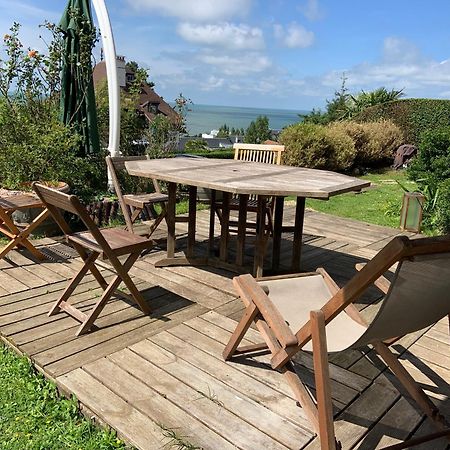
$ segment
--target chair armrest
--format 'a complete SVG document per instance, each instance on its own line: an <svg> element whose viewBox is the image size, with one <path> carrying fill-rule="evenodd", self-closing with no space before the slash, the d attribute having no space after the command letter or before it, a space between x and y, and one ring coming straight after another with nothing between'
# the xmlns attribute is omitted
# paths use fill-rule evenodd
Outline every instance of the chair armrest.
<svg viewBox="0 0 450 450"><path fill-rule="evenodd" d="M385 277L384 276L380 276L377 280L374 281L374 285L379 289L386 295L389 290L391 282ZM367 264L365 263L357 263L355 266L356 270L360 271Z"/></svg>
<svg viewBox="0 0 450 450"><path fill-rule="evenodd" d="M283 348L295 345L297 345L297 338L289 327L276 307L261 287L251 275L246 274L233 278L233 283L240 296L246 305L247 306L252 303L254 303L265 320L273 333Z"/></svg>

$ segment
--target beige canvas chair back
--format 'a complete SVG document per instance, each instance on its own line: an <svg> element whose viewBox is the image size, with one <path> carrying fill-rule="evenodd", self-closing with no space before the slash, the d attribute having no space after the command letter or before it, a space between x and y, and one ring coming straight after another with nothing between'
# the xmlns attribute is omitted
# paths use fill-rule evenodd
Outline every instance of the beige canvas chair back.
<svg viewBox="0 0 450 450"><path fill-rule="evenodd" d="M282 161L282 154L285 149L283 145L273 145L255 144L235 143L233 147L235 151L234 159L238 160L280 165Z"/></svg>
<svg viewBox="0 0 450 450"><path fill-rule="evenodd" d="M450 313L450 252L430 255L417 255L410 259L404 260L399 263L389 290L383 301L377 314L364 333L352 347L356 348L372 342L380 341L405 335L422 329L433 324Z"/></svg>

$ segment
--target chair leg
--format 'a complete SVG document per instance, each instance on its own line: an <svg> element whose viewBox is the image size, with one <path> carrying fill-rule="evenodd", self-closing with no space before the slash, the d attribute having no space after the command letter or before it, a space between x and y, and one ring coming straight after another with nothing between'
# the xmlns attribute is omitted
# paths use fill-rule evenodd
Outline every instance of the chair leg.
<svg viewBox="0 0 450 450"><path fill-rule="evenodd" d="M72 279L68 286L65 289L63 293L59 299L54 303L48 314L49 317L57 313L61 309L60 307L63 302L66 302L75 289L87 272L94 264L100 253L93 252L90 256L84 259L84 264L76 275Z"/></svg>
<svg viewBox="0 0 450 450"><path fill-rule="evenodd" d="M398 360L397 358L384 343L379 342L373 344L374 348L397 377L397 378L408 392L410 396L414 399L427 416L433 421L439 430L444 430L450 426L445 417L440 414L439 410L421 388L410 374Z"/></svg>
<svg viewBox="0 0 450 450"><path fill-rule="evenodd" d="M109 258L111 263L116 271L117 274L124 283L129 290L131 295L135 301L144 313L145 314L150 314L150 309L141 294L128 274L128 272L134 263L140 255L140 253L132 253L127 259L123 265L119 261L116 257Z"/></svg>
<svg viewBox="0 0 450 450"><path fill-rule="evenodd" d="M247 331L251 325L258 312L256 305L252 301L247 307L244 314L232 335L222 354L224 359L228 361L232 357Z"/></svg>
<svg viewBox="0 0 450 450"><path fill-rule="evenodd" d="M329 369L325 324L324 315L323 311L311 311L310 316L311 322L313 354L314 368L319 425L319 436L322 450L336 450L336 441L334 433L333 413L332 406Z"/></svg>
<svg viewBox="0 0 450 450"><path fill-rule="evenodd" d="M86 319L80 326L76 333L77 336L83 334L89 330L108 301L122 281L125 282L123 276L131 267L139 256L139 253L134 253L129 256L119 272L116 267L117 274L105 290L101 298L96 303L92 310L86 315ZM149 310L142 295L138 292L141 302L145 304L147 311ZM133 293L132 296L141 307L141 304ZM132 286L137 290L132 280L130 279ZM127 283L125 283L129 289L131 290ZM144 313L148 314L145 310Z"/></svg>

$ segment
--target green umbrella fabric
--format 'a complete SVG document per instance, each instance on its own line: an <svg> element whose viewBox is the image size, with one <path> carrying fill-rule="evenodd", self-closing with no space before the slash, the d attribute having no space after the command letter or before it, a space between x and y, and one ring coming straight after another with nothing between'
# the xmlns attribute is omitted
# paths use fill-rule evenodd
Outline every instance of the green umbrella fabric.
<svg viewBox="0 0 450 450"><path fill-rule="evenodd" d="M98 155L100 151L99 137L95 97L92 74L91 54L95 39L95 30L92 19L90 0L69 0L62 17L59 26L64 36L64 57L61 78L60 118L63 123L74 126L82 137L82 144L80 145L79 156L87 156Z"/></svg>

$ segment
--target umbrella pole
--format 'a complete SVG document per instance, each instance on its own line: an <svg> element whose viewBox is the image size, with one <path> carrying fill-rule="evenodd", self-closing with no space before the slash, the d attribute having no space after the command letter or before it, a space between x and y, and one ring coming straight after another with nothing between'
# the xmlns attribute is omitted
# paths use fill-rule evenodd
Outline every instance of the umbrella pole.
<svg viewBox="0 0 450 450"><path fill-rule="evenodd" d="M120 88L118 82L116 60L116 52L113 34L108 12L104 0L92 0L92 1L98 20L105 58L106 69L108 85L109 111L109 141L108 150L111 157L118 156L119 152L120 136ZM113 192L114 190L111 174L108 169L108 189Z"/></svg>

